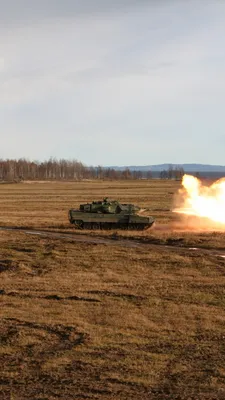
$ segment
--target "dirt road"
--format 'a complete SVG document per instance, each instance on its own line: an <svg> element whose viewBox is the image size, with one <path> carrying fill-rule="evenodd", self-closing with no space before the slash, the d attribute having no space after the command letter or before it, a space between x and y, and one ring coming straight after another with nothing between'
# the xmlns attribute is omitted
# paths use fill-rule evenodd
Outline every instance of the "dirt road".
<svg viewBox="0 0 225 400"><path fill-rule="evenodd" d="M147 245L155 249L160 247L160 252L164 249L174 251L196 251L215 256L225 258L225 249L220 250L211 248L197 247L189 247L183 243L182 239L168 239L166 244L161 242L160 239L152 237L138 237L140 238L126 237L126 238L114 233L110 236L105 237L103 236L93 236L89 234L66 233L61 231L56 232L54 231L50 231L31 229L12 227L0 227L0 231L18 231L27 235L34 235L42 237L47 237L53 239L60 239L84 243L96 244L113 245L132 248L137 248L145 250Z"/></svg>

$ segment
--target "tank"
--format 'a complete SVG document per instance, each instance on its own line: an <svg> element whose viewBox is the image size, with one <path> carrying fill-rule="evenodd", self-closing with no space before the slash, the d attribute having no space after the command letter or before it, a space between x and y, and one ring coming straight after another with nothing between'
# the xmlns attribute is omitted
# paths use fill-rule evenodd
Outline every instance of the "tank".
<svg viewBox="0 0 225 400"><path fill-rule="evenodd" d="M92 203L80 204L79 209L70 209L68 215L70 223L74 225L77 229L112 229L116 228L123 229L132 229L141 230L146 229L152 226L154 222L154 218L149 216L142 216L138 215L138 211L140 211L140 207L136 206L132 204L123 204L116 200L111 200L107 198L104 198L103 201L93 201Z"/></svg>

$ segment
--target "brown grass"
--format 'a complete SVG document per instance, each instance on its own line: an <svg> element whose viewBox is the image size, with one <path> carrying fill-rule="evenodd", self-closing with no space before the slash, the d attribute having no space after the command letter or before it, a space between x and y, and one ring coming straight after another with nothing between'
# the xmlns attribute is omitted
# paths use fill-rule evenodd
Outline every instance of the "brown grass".
<svg viewBox="0 0 225 400"><path fill-rule="evenodd" d="M157 225L155 229L141 233L129 232L118 232L119 237L142 242L138 247L127 247L114 240L111 245L75 242L71 239L57 239L29 236L22 232L12 232L0 231L1 256L0 261L0 301L0 336L1 340L0 355L0 399L31 400L82 399L225 399L225 369L224 364L225 342L224 330L225 316L224 307L225 259L219 256L225 246L223 233L191 232L174 228L176 218L171 211L164 211L172 208L173 194L180 184L161 181L142 181L137 182L100 182L3 185L0 189L1 210L0 215L1 225L31 226L35 228L71 231L67 219L68 208L106 195L151 208L149 214L157 216ZM189 250L192 244L211 250ZM102 231L92 235L109 236L113 233Z"/></svg>

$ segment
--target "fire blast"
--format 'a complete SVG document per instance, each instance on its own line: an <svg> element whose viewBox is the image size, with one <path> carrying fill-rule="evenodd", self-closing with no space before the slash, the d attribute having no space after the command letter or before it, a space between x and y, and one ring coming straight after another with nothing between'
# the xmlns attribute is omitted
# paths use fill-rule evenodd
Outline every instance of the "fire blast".
<svg viewBox="0 0 225 400"><path fill-rule="evenodd" d="M173 211L181 214L190 215L202 218L206 218L212 222L220 225L220 227L225 227L225 177L215 182L209 187L203 185L200 180L195 177L188 175L184 175L182 182L183 188L179 192L178 200L179 202L179 207L175 208Z"/></svg>

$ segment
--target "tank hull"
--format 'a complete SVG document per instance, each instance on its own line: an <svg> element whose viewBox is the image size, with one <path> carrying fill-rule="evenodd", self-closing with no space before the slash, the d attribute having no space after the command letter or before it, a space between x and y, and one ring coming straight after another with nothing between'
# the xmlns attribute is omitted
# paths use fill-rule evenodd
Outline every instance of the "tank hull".
<svg viewBox="0 0 225 400"><path fill-rule="evenodd" d="M114 228L122 229L141 230L146 229L152 226L155 220L151 217L145 216L140 216L136 214L107 214L101 213L81 212L80 210L71 209L69 212L69 222L79 229L116 229Z"/></svg>

